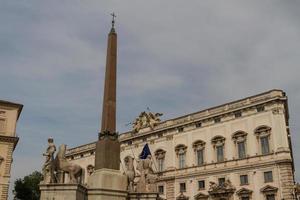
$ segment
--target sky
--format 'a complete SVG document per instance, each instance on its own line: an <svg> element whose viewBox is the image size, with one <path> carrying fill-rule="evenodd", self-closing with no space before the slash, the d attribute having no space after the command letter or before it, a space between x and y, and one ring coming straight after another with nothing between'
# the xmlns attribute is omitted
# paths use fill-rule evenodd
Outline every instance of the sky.
<svg viewBox="0 0 300 200"><path fill-rule="evenodd" d="M14 153L11 182L36 170L40 170L44 160L42 155L47 145L47 137L54 137L56 145L64 143L71 147L95 141L100 126L107 37L111 24L111 13L116 12L116 30L118 34L118 80L117 103L117 124L119 132L123 132L131 128L126 125L148 107L153 111L164 113L163 119L172 118L277 88L285 91L289 99L290 123L296 167L296 179L300 182L300 136L297 132L300 128L300 88L299 80L300 68L300 1L292 0L229 0L225 1L215 0L204 1L160 0L145 1L137 0L118 1L114 0L53 0L49 1L31 0L0 0L0 99L25 104L18 123L17 132L20 140Z"/></svg>

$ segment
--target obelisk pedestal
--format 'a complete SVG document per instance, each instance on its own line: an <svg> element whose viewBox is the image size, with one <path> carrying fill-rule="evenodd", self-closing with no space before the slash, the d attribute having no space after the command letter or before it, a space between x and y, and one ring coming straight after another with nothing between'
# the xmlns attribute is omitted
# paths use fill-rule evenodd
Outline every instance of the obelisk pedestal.
<svg viewBox="0 0 300 200"><path fill-rule="evenodd" d="M56 183L52 183L50 184L40 184L40 189L41 193L40 200L51 200L55 199L60 200L84 200L88 199L86 198L87 188L80 184L71 184L61 183L63 184Z"/></svg>
<svg viewBox="0 0 300 200"><path fill-rule="evenodd" d="M113 134L107 132L103 134L100 132L100 138L96 145L96 156L99 158L95 160L95 172L89 177L87 185L88 185L88 200L126 200L128 195L127 188L127 177L121 173L120 168L120 145L117 138L117 133Z"/></svg>

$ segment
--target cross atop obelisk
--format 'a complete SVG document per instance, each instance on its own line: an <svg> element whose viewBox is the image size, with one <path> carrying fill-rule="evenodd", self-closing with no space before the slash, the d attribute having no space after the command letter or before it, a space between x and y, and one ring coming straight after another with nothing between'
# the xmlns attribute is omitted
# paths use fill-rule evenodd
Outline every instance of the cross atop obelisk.
<svg viewBox="0 0 300 200"><path fill-rule="evenodd" d="M120 166L120 145L118 139L118 135L116 132L116 89L117 67L117 35L114 28L115 22L115 14L113 13L112 27L108 35L108 41L106 63L105 79L104 88L103 105L102 112L102 116L101 129L99 135L99 139L96 145L95 164L95 170L104 168L119 170Z"/></svg>
<svg viewBox="0 0 300 200"><path fill-rule="evenodd" d="M112 20L112 27L114 30L115 20L116 16L114 12L112 14L111 12Z"/></svg>

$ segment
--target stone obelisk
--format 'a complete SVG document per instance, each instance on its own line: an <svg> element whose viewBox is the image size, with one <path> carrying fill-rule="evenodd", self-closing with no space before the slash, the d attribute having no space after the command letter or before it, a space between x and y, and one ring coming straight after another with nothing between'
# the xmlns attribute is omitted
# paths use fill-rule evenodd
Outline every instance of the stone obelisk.
<svg viewBox="0 0 300 200"><path fill-rule="evenodd" d="M115 21L115 15L112 14L113 18L112 23L112 27L108 35L108 40L106 64L105 80L103 102L102 119L101 128L96 146L95 161L95 171L88 180L88 200L125 200L127 196L127 177L120 172L120 144L118 140L118 135L116 131L116 83L117 61L117 35L114 27Z"/></svg>
<svg viewBox="0 0 300 200"><path fill-rule="evenodd" d="M113 16L112 27L108 36L108 41L106 63L106 67L104 89L103 103L102 116L102 122L101 129L99 135L99 139L96 145L95 164L95 170L105 168L119 170L120 166L120 145L117 139L118 135L116 132L116 83L117 61L117 35L115 31L114 24L114 14ZM108 158L110 159L103 159Z"/></svg>

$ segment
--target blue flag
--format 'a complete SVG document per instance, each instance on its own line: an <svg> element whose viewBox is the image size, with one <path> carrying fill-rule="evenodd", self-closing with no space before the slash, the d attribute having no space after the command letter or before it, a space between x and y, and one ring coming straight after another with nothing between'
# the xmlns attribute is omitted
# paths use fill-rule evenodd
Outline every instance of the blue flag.
<svg viewBox="0 0 300 200"><path fill-rule="evenodd" d="M147 155L151 155L151 152L149 147L147 143L146 142L145 146L144 146L142 151L140 155L139 156L140 159L145 159L149 156Z"/></svg>

